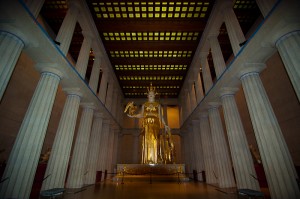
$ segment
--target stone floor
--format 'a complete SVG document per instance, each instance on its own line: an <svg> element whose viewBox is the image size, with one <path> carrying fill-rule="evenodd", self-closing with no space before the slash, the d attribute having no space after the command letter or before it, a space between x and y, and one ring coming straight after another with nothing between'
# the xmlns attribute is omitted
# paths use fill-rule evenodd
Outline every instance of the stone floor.
<svg viewBox="0 0 300 199"><path fill-rule="evenodd" d="M198 182L184 182L180 183L176 182L152 182L152 183L144 181L136 182L124 182L124 185L120 182L114 182L109 180L98 184L86 187L82 189L72 190L67 190L62 198L67 199L202 199L238 199L235 189L225 189L221 190L213 186Z"/></svg>

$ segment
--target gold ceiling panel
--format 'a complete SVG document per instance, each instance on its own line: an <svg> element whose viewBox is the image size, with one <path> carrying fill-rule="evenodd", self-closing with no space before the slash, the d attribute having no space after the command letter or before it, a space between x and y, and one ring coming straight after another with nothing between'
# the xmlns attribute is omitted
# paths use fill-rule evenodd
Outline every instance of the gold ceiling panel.
<svg viewBox="0 0 300 199"><path fill-rule="evenodd" d="M93 9L96 13L97 18L113 19L124 18L134 19L143 18L203 18L206 16L210 2L208 1L175 1L171 2L167 1L163 2L154 1L134 2L129 1L127 2L92 2Z"/></svg>
<svg viewBox="0 0 300 199"><path fill-rule="evenodd" d="M130 58L128 57L135 58L145 58L149 57L158 58L174 58L179 57L190 58L192 55L192 51L184 51L178 50L180 51L110 51L109 53L112 58Z"/></svg>
<svg viewBox="0 0 300 199"><path fill-rule="evenodd" d="M172 64L170 65L116 65L114 66L117 71L119 70L123 71L121 70L136 71L134 70L141 71L145 70L147 71L164 70L170 71L171 70L185 70L187 69L187 65L180 65Z"/></svg>
<svg viewBox="0 0 300 199"><path fill-rule="evenodd" d="M168 76L119 76L119 79L122 81L157 81L155 80L160 81L179 81L183 80L183 76L174 76L170 75Z"/></svg>
<svg viewBox="0 0 300 199"><path fill-rule="evenodd" d="M186 41L184 40L190 41L194 41L198 39L199 33L200 32L176 32L163 31L159 32L103 32L103 36L106 41Z"/></svg>

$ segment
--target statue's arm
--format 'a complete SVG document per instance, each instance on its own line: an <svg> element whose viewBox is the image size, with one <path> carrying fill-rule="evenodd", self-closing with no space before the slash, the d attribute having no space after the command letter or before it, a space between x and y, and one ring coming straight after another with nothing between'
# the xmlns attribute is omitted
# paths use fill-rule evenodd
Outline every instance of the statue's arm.
<svg viewBox="0 0 300 199"><path fill-rule="evenodd" d="M128 117L135 118L143 118L143 115L144 105L143 105L141 110L140 113L136 114L127 114Z"/></svg>

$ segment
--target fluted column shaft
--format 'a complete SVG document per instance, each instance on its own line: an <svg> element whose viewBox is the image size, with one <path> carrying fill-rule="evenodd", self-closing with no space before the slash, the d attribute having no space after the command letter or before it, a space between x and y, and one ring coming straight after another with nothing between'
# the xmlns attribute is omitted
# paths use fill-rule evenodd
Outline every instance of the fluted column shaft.
<svg viewBox="0 0 300 199"><path fill-rule="evenodd" d="M133 160L135 164L139 164L139 162L140 164L138 155L139 147L139 135L138 133L134 133L133 136Z"/></svg>
<svg viewBox="0 0 300 199"><path fill-rule="evenodd" d="M224 92L224 93L221 97L223 107L228 139L232 158L233 162L235 175L238 188L246 188L259 191L260 189L258 181L251 176L256 176L256 172L254 168L252 157L249 149L247 140L238 109L235 100L234 96L234 92Z"/></svg>
<svg viewBox="0 0 300 199"><path fill-rule="evenodd" d="M109 172L112 172L111 169L113 166L112 167L113 151L114 138L115 132L114 134L115 129L112 127L111 126L110 130L108 142L107 158L107 162L106 167Z"/></svg>
<svg viewBox="0 0 300 199"><path fill-rule="evenodd" d="M58 128L55 137L50 156L49 160L47 164L47 168L44 177L47 178L43 181L42 190L46 190L59 187L64 187L68 166L71 150L75 129L79 107L81 96L80 92L72 91L67 91L68 95L65 104L60 120Z"/></svg>
<svg viewBox="0 0 300 199"><path fill-rule="evenodd" d="M196 169L198 173L203 171L204 169L203 156L202 145L200 135L200 131L199 126L200 128L199 122L198 120L194 120L192 121L193 127L193 139L194 145L195 157ZM201 172L199 176L198 174L198 180L201 181L202 181L202 177Z"/></svg>
<svg viewBox="0 0 300 199"><path fill-rule="evenodd" d="M202 144L203 153L204 165L206 177L206 182L209 184L216 184L217 182L217 177L216 179L217 173L217 171L215 165L215 156L212 139L209 122L208 115L206 114L201 114L200 117L200 133Z"/></svg>
<svg viewBox="0 0 300 199"><path fill-rule="evenodd" d="M185 95L183 96L187 99L185 99L185 104L184 102L186 110L185 113L186 114L185 117L186 120L189 115L190 115L191 111L191 102L189 93L188 89L184 89Z"/></svg>
<svg viewBox="0 0 300 199"><path fill-rule="evenodd" d="M68 52L74 31L77 20L78 14L79 16L79 11L77 7L75 5L71 5L67 12L67 13L63 21L59 31L57 35L56 40L58 42L60 42L60 45L59 45L62 52L63 52L65 56Z"/></svg>
<svg viewBox="0 0 300 199"><path fill-rule="evenodd" d="M218 185L222 188L234 187L235 185L231 164L229 153L225 137L224 131L223 131L221 119L218 107L216 106L211 107L208 112L209 114L209 118L210 124L213 143L217 168Z"/></svg>
<svg viewBox="0 0 300 199"><path fill-rule="evenodd" d="M215 70L217 78L219 78L224 71L226 67L226 65L224 59L219 43L218 39L218 35L211 35L210 37L209 35L209 40L212 52L212 56Z"/></svg>
<svg viewBox="0 0 300 199"><path fill-rule="evenodd" d="M104 172L106 168L108 145L109 136L110 126L110 122L109 120L105 120L103 121L102 132L100 146L100 150L98 160L98 171L100 171Z"/></svg>
<svg viewBox="0 0 300 199"><path fill-rule="evenodd" d="M94 107L88 105L84 105L82 113L79 127L74 147L72 157L70 164L70 166L66 187L69 188L81 188L83 185L83 181L85 173L85 166L90 135L94 111Z"/></svg>
<svg viewBox="0 0 300 199"><path fill-rule="evenodd" d="M2 98L5 91L14 69L17 61L20 55L23 48L24 48L24 44L22 40L14 35L8 32L6 32L0 31L0 102Z"/></svg>
<svg viewBox="0 0 300 199"><path fill-rule="evenodd" d="M111 81L113 80L109 81L107 90L107 94L105 102L105 105L109 111L111 111L112 105L113 98L112 100L114 89L114 83Z"/></svg>
<svg viewBox="0 0 300 199"><path fill-rule="evenodd" d="M86 72L89 59L89 57L91 45L92 40L90 36L88 35L84 35L84 39L83 41L75 67L77 71L84 80L85 78Z"/></svg>
<svg viewBox="0 0 300 199"><path fill-rule="evenodd" d="M188 131L184 131L183 135L184 137L184 156L186 167L186 172L191 172L192 165L191 164L191 155L190 144L189 133Z"/></svg>
<svg viewBox="0 0 300 199"><path fill-rule="evenodd" d="M197 79L196 83L195 81L195 85L197 100L197 104L199 104L202 99L203 99L204 95L202 84L201 75L200 77L200 72L198 72Z"/></svg>
<svg viewBox="0 0 300 199"><path fill-rule="evenodd" d="M240 48L239 44L245 41L245 38L239 23L237 18L232 8L231 7L224 10L224 18L226 27L230 41L234 55L236 56L239 51L241 47Z"/></svg>
<svg viewBox="0 0 300 199"><path fill-rule="evenodd" d="M15 142L11 152L3 175L1 180L8 178L7 180L1 183L0 198L20 198L25 199L29 198L30 193L39 159L43 144L52 109L58 86L61 76L59 72L55 73L46 71L41 73L41 77L32 98L28 109L25 115Z"/></svg>
<svg viewBox="0 0 300 199"><path fill-rule="evenodd" d="M118 148L119 134L120 130L117 130L113 133L115 133L114 138L114 142L113 147L114 145L113 154L113 165L116 165L117 164L118 154Z"/></svg>
<svg viewBox="0 0 300 199"><path fill-rule="evenodd" d="M276 45L278 49L278 51L281 57L286 69L293 86L299 101L300 101L300 66L299 68L300 58L299 54L300 50L300 32L299 30L287 34L282 37L277 41Z"/></svg>
<svg viewBox="0 0 300 199"><path fill-rule="evenodd" d="M112 95L112 100L111 109L111 113L115 118L116 116L116 111L117 107L118 103L117 105L118 101L118 93L116 89L117 88L115 88Z"/></svg>
<svg viewBox="0 0 300 199"><path fill-rule="evenodd" d="M92 69L90 78L89 85L92 90L96 95L97 92L97 88L99 80L100 73L100 69L101 61L100 57L96 55L95 58Z"/></svg>
<svg viewBox="0 0 300 199"><path fill-rule="evenodd" d="M27 6L31 12L34 17L37 18L43 5L45 1L46 0L25 0L25 2L27 5Z"/></svg>
<svg viewBox="0 0 300 199"><path fill-rule="evenodd" d="M194 84L195 83L191 82L191 86L190 89L191 87L189 94L190 92L191 107L191 111L192 111L196 108L197 104L196 100L196 96Z"/></svg>
<svg viewBox="0 0 300 199"><path fill-rule="evenodd" d="M210 70L209 65L207 59L207 55L202 55L201 58L202 73L203 77L205 92L205 93L209 93L208 92L212 86L213 84L213 83Z"/></svg>
<svg viewBox="0 0 300 199"><path fill-rule="evenodd" d="M297 177L293 163L279 125L260 78L258 72L249 72L241 76L241 80L253 127L262 160L263 165L265 169L266 176L272 199L279 199L286 198L293 199L300 198L300 194L296 179Z"/></svg>
<svg viewBox="0 0 300 199"><path fill-rule="evenodd" d="M274 5L276 1L277 0L256 0L256 2L263 16L266 17L267 15L270 11Z"/></svg>
<svg viewBox="0 0 300 199"><path fill-rule="evenodd" d="M102 130L103 115L100 113L96 113L94 116L91 133L88 149L88 154L87 158L86 167L87 174L86 174L84 183L87 184L94 184L96 180L97 164L98 159L99 155L100 142Z"/></svg>
<svg viewBox="0 0 300 199"><path fill-rule="evenodd" d="M105 71L103 71L100 85L100 89L98 95L98 96L103 104L105 103L106 94L107 90L107 72Z"/></svg>

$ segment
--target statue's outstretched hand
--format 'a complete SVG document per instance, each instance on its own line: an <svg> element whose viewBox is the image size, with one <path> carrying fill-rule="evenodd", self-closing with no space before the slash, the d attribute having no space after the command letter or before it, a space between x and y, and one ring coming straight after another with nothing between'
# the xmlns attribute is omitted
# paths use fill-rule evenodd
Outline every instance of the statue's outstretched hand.
<svg viewBox="0 0 300 199"><path fill-rule="evenodd" d="M124 109L124 113L128 111L128 115L127 113L128 116L133 116L134 115L136 110L137 110L137 106L135 106L133 101L131 102L129 102L126 106L125 111Z"/></svg>

